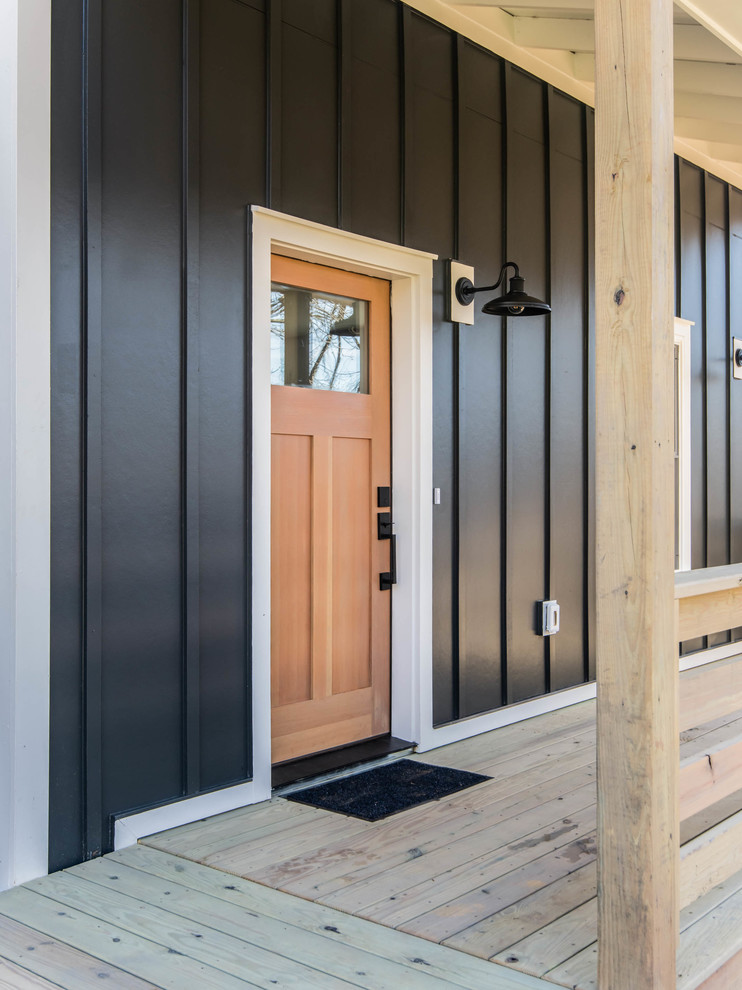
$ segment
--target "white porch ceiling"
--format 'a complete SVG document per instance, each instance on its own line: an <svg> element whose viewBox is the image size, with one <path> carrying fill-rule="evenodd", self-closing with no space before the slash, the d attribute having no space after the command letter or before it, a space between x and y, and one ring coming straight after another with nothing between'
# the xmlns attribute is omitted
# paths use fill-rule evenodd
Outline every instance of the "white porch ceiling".
<svg viewBox="0 0 742 990"><path fill-rule="evenodd" d="M742 0L677 0L674 17L675 71L675 144L677 153L742 188ZM586 102L594 102L594 0L519 0L509 3L498 0L408 0L412 5L449 24L457 30Z"/></svg>

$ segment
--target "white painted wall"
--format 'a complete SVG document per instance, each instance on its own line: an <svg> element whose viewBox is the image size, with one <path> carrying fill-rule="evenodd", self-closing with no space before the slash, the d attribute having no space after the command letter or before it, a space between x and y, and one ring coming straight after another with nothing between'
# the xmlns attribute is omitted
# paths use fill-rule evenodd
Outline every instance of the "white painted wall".
<svg viewBox="0 0 742 990"><path fill-rule="evenodd" d="M50 423L49 379L50 371L49 229L50 225L50 0L0 0L0 890L46 873L48 838L49 603Z"/></svg>

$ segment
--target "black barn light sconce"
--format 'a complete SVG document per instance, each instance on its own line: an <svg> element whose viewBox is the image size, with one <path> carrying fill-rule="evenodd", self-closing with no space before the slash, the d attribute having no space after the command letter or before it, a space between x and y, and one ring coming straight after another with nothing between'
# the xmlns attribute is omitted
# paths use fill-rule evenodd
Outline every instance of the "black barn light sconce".
<svg viewBox="0 0 742 990"><path fill-rule="evenodd" d="M510 278L508 291L492 299L483 306L482 312L489 315L512 317L535 316L551 312L550 304L525 293L525 280L520 274L518 265L510 260L502 265L497 281L493 285L475 286L472 281L473 269L454 261L448 262L449 276L447 281L448 299L448 317L451 321L469 324L474 323L473 304L475 295L480 292L497 290L501 285L508 269L513 269L513 274Z"/></svg>

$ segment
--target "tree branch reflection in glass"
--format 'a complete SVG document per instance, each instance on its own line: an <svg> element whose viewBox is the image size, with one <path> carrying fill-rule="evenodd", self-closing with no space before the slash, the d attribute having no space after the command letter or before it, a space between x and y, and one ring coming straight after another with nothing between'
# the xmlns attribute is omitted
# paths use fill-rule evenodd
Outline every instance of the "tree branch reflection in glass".
<svg viewBox="0 0 742 990"><path fill-rule="evenodd" d="M352 393L368 393L368 305L366 301L273 283L271 290L271 384Z"/></svg>

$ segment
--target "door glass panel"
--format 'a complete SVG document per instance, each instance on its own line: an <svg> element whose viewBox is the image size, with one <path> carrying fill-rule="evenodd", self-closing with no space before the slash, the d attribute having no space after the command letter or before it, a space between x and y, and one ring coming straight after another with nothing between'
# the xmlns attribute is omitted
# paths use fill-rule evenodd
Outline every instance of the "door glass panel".
<svg viewBox="0 0 742 990"><path fill-rule="evenodd" d="M368 305L367 301L273 283L271 289L271 384L353 393L368 393Z"/></svg>

